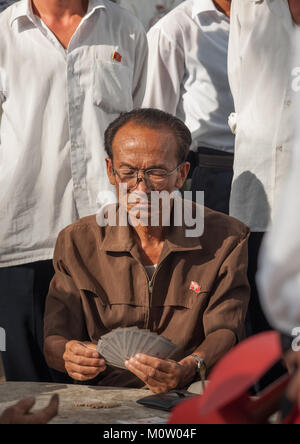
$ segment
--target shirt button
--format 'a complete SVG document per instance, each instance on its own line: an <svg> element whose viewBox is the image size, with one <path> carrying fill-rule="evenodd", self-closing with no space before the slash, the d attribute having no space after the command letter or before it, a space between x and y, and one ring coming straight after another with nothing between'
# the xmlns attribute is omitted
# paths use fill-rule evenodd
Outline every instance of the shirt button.
<svg viewBox="0 0 300 444"><path fill-rule="evenodd" d="M279 146L277 146L277 150L281 152L283 151L283 146L281 145Z"/></svg>
<svg viewBox="0 0 300 444"><path fill-rule="evenodd" d="M285 100L285 106L290 107L292 103L292 101L291 100L287 100L286 102Z"/></svg>

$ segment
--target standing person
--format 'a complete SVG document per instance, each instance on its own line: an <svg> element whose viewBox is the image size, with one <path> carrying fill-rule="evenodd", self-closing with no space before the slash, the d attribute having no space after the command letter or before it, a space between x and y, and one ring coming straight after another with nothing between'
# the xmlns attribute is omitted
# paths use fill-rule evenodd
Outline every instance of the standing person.
<svg viewBox="0 0 300 444"><path fill-rule="evenodd" d="M13 3L17 1L18 0L0 0L0 12L1 12Z"/></svg>
<svg viewBox="0 0 300 444"><path fill-rule="evenodd" d="M130 11L133 14L142 22L144 26L147 31L161 18L181 3L184 0L116 0L116 3Z"/></svg>
<svg viewBox="0 0 300 444"><path fill-rule="evenodd" d="M251 230L249 245L249 269L248 274L251 287L251 295L249 307L249 333L255 334L269 329L269 325L261 309L255 282L255 276L257 269L257 258L264 233L273 217L275 206L279 199L289 164L291 148L294 137L294 125L291 124L294 108L291 91L292 80L291 73L292 40L294 25L292 17L296 1L284 1L276 2L268 0L260 2L233 0L232 5L228 63L230 84L234 99L236 114L231 116L231 124L236 133L234 175L230 205L230 214L245 223ZM271 378L264 383L271 382Z"/></svg>
<svg viewBox="0 0 300 444"><path fill-rule="evenodd" d="M6 351L3 358L7 380L49 381L50 374L43 357L43 319L45 298L54 272L51 261L57 235L61 229L79 218L93 213L97 210L96 199L98 192L110 188L106 175L104 141L104 129L119 113L140 105L143 97L146 77L147 41L144 29L137 19L108 0L21 0L0 15L0 184L1 191L0 202L0 326L6 330Z"/></svg>
<svg viewBox="0 0 300 444"><path fill-rule="evenodd" d="M291 166L286 177L286 181L271 229L266 235L260 252L259 269L257 275L257 280L260 292L260 300L265 313L272 327L289 336L299 336L300 316L300 300L299 296L300 286L300 238L299 229L300 207L299 195L300 179L299 171L300 153L300 130L298 124L300 108L299 82L300 78L299 74L295 82L295 90L293 98L295 102L295 113L289 124L295 127L295 139L293 145ZM296 49L293 64L299 72L300 60L299 56L300 50L300 27L295 34ZM300 341L296 341L298 347Z"/></svg>
<svg viewBox="0 0 300 444"><path fill-rule="evenodd" d="M148 34L149 52L149 61L147 86L143 105L156 107L172 114L184 121L192 133L193 141L189 160L196 166L192 178L192 192L205 191L204 204L212 209L228 213L232 176L234 137L229 128L227 116L233 108L233 101L229 86L227 72L227 55L229 32L230 0L188 0L172 11L151 29Z"/></svg>

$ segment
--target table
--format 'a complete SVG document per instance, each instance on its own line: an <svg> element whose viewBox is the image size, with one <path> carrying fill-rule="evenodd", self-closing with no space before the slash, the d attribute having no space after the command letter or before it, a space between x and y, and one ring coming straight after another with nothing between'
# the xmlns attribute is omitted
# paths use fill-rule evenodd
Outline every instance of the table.
<svg viewBox="0 0 300 444"><path fill-rule="evenodd" d="M60 400L59 415L51 421L51 424L117 424L118 420L131 422L135 419L139 419L160 418L166 422L169 415L169 413L144 407L136 403L137 400L152 393L148 390L138 389L126 389L96 386L74 385L47 383L17 382L0 382L0 414L9 406L26 397L35 396L37 401L32 411L34 411L45 407L54 393L59 394ZM112 408L106 408L94 409L90 407L75 407L75 404L88 403L97 403L101 402L105 403L117 404L117 406Z"/></svg>

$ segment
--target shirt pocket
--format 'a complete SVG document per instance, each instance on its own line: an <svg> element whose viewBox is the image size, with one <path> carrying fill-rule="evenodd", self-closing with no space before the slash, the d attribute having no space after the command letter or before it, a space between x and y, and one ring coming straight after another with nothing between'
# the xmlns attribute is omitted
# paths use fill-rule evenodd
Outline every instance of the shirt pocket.
<svg viewBox="0 0 300 444"><path fill-rule="evenodd" d="M107 113L118 114L122 112L126 112L132 110L133 106L132 93L132 72L128 67L116 62L103 61L96 58L94 62L93 73L93 104L100 108Z"/></svg>

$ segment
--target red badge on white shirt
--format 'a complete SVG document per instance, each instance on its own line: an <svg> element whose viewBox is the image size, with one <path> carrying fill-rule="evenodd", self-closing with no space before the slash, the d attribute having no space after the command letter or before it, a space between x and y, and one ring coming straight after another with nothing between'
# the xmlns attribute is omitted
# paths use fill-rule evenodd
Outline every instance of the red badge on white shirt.
<svg viewBox="0 0 300 444"><path fill-rule="evenodd" d="M190 285L190 288L189 289L193 291L197 294L199 294L201 290L201 288L200 284L196 283L198 282L192 281Z"/></svg>
<svg viewBox="0 0 300 444"><path fill-rule="evenodd" d="M112 58L114 58L112 59L120 63L122 60L122 55L117 52L116 50L113 54Z"/></svg>

